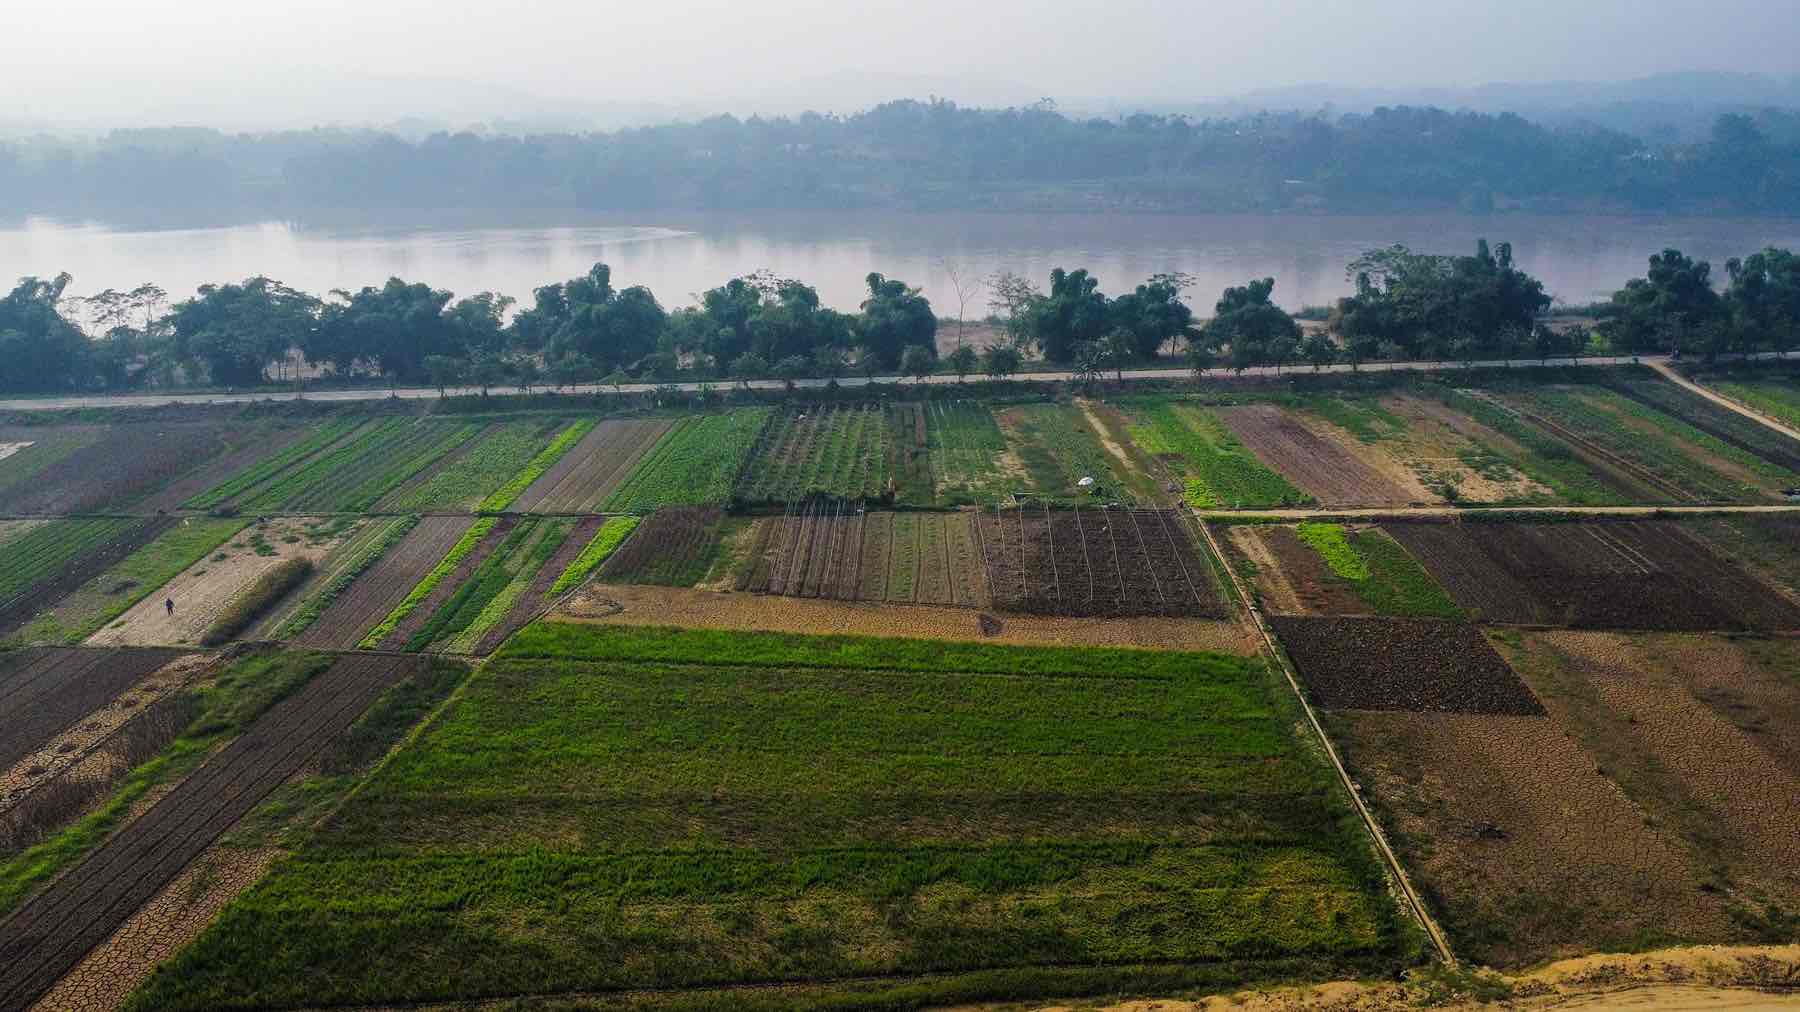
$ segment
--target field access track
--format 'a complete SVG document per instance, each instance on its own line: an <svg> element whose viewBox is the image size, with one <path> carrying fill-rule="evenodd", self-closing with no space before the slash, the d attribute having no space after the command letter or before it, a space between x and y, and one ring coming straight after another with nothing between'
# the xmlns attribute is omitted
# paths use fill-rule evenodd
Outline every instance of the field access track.
<svg viewBox="0 0 1800 1012"><path fill-rule="evenodd" d="M21 1012L110 935L229 828L314 757L335 736L347 728L380 693L424 662L373 655L343 657L294 695L274 706L232 743L210 759L148 811L94 851L91 856L0 923L0 965L8 968L0 985L0 1012Z"/></svg>
<svg viewBox="0 0 1800 1012"><path fill-rule="evenodd" d="M165 649L116 649L36 648L3 658L11 662L0 675L0 770L5 770L67 728L110 701L145 676L182 655L182 651Z"/></svg>

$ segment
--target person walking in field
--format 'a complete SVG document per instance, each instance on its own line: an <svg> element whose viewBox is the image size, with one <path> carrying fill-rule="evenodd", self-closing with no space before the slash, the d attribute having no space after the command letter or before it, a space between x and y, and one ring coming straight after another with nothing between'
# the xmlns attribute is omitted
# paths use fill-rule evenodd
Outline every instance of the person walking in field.
<svg viewBox="0 0 1800 1012"><path fill-rule="evenodd" d="M166 614L172 617L173 612L175 607L172 598L165 598L165 604Z"/></svg>

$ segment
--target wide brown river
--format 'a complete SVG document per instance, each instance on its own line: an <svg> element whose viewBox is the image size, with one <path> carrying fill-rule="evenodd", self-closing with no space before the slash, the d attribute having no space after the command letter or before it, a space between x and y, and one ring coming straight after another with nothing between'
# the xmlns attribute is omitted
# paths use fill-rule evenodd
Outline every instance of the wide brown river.
<svg viewBox="0 0 1800 1012"><path fill-rule="evenodd" d="M583 273L595 260L612 264L615 284L647 284L667 307L689 304L693 294L741 274L763 268L816 285L827 304L848 310L860 303L867 273L880 272L923 287L942 316L955 316L958 305L950 273L973 279L1004 268L1043 282L1053 267L1086 267L1114 294L1157 272L1182 271L1198 279L1190 300L1205 314L1221 289L1257 277L1274 276L1278 301L1291 308L1323 303L1350 290L1344 264L1365 249L1398 242L1426 252L1464 252L1480 237L1513 243L1517 260L1567 303L1598 300L1644 269L1646 257L1670 245L1711 261L1722 280L1725 260L1769 245L1800 246L1800 220L1511 215L1259 216L916 214L882 212L798 212L733 214L643 213L587 218L468 220L376 225L340 220L328 225L277 222L217 228L144 230L38 218L0 225L0 279L71 272L74 295L154 281L179 299L201 284L264 274L313 293L375 285L394 275L464 294L490 289L529 302L533 287ZM986 292L969 299L968 316L985 315Z"/></svg>

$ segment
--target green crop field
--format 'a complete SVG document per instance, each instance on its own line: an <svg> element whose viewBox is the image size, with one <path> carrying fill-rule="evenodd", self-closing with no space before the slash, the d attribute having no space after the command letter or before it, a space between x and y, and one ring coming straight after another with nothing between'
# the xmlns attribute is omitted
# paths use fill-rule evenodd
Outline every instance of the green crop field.
<svg viewBox="0 0 1800 1012"><path fill-rule="evenodd" d="M331 420L318 427L309 435L279 452L265 457L221 484L182 503L186 509L213 509L264 483L340 440L364 423L361 419L348 418Z"/></svg>
<svg viewBox="0 0 1800 1012"><path fill-rule="evenodd" d="M692 504L723 504L731 498L740 470L773 412L767 408L743 408L723 414L682 417L643 458L626 481L607 501L604 512L643 513L665 505Z"/></svg>
<svg viewBox="0 0 1800 1012"><path fill-rule="evenodd" d="M988 406L970 401L932 401L928 407L928 446L937 500L946 505L989 504L1004 500L1024 490L1027 484L1020 475L1010 472L1001 460L1009 447Z"/></svg>
<svg viewBox="0 0 1800 1012"><path fill-rule="evenodd" d="M1452 390L1443 392L1445 404L1516 442L1525 451L1521 457L1507 460L1534 481L1550 489L1559 502L1570 505L1589 506L1621 505L1632 499L1614 489L1589 467L1576 457L1569 445L1550 434L1521 420L1497 404L1465 392Z"/></svg>
<svg viewBox="0 0 1800 1012"><path fill-rule="evenodd" d="M1130 428L1130 436L1140 449L1158 459L1184 486L1184 500L1198 508L1241 508L1307 504L1313 500L1256 458L1211 411L1198 404L1161 399L1132 399L1123 405L1135 422Z"/></svg>
<svg viewBox="0 0 1800 1012"><path fill-rule="evenodd" d="M1221 655L1079 650L543 625L528 628L472 679L444 717L379 770L358 795L139 992L132 1007L166 1009L449 1001L504 994L707 988L785 982L774 1005L934 1003L1220 986L1285 976L1388 976L1411 959L1415 947L1326 768L1293 737L1294 714L1259 661ZM728 1007L761 997L713 997Z"/></svg>
<svg viewBox="0 0 1800 1012"><path fill-rule="evenodd" d="M1708 385L1754 409L1796 427L1800 427L1800 383L1790 379L1786 381L1776 380L1752 381L1707 381Z"/></svg>
<svg viewBox="0 0 1800 1012"><path fill-rule="evenodd" d="M1001 416L1012 448L1028 474L1034 494L1058 500L1086 500L1127 501L1133 498L1132 482L1120 462L1109 455L1076 406L1052 403L1023 405L1005 409ZM1083 478L1093 478L1093 485L1084 493L1076 484Z"/></svg>
<svg viewBox="0 0 1800 1012"><path fill-rule="evenodd" d="M245 510L291 510L295 511L366 510L392 490L479 432L480 424L409 418L389 418L358 429L352 436L304 460L243 496L238 504Z"/></svg>
<svg viewBox="0 0 1800 1012"><path fill-rule="evenodd" d="M563 425L555 422L527 421L498 424L473 439L434 473L387 496L379 505L384 510L433 512L470 510L481 504L512 478L555 438Z"/></svg>
<svg viewBox="0 0 1800 1012"><path fill-rule="evenodd" d="M126 534L143 521L124 518L58 519L34 528L0 546L0 607L10 606L31 592L35 585L54 576L75 560Z"/></svg>
<svg viewBox="0 0 1800 1012"><path fill-rule="evenodd" d="M545 564L566 539L576 522L571 518L554 518L537 520L526 519L517 524L493 554L486 558L406 645L408 651L435 649L458 653L471 653L474 645L506 615Z"/></svg>
<svg viewBox="0 0 1800 1012"><path fill-rule="evenodd" d="M853 500L883 498L894 484L895 454L910 452L911 441L900 447L883 405L817 406L780 413L773 418L743 472L735 495L744 502L786 503L817 495Z"/></svg>

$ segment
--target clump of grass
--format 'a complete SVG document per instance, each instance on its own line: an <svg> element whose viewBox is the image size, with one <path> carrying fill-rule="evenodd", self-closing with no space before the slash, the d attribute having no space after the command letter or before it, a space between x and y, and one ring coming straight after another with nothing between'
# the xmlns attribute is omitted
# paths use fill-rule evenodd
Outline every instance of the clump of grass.
<svg viewBox="0 0 1800 1012"><path fill-rule="evenodd" d="M297 558L282 561L264 573L233 599L202 637L202 646L216 646L231 639L248 627L309 578L314 570L314 563L309 559Z"/></svg>

